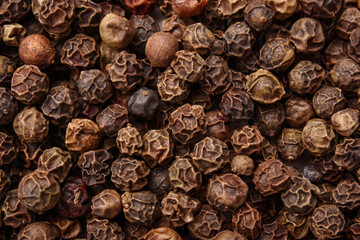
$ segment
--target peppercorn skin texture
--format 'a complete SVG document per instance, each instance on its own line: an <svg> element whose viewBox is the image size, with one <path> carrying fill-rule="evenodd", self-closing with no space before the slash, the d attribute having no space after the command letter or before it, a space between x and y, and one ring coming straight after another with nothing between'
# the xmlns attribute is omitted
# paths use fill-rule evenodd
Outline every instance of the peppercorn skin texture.
<svg viewBox="0 0 360 240"><path fill-rule="evenodd" d="M93 210L94 214L100 217L107 218L113 218L117 216L121 211L121 198L120 194L116 191L112 189L106 189L92 198L92 204L91 209Z"/></svg>

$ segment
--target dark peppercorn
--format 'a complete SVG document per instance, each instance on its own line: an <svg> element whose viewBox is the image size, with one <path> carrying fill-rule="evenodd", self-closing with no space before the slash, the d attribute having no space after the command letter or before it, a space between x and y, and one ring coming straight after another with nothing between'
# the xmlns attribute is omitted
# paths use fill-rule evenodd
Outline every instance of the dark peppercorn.
<svg viewBox="0 0 360 240"><path fill-rule="evenodd" d="M247 57L250 53L255 42L255 38L250 27L244 22L238 22L233 24L226 30L224 34L224 38L226 43L226 52L228 56L239 58Z"/></svg>
<svg viewBox="0 0 360 240"><path fill-rule="evenodd" d="M130 46L132 50L141 56L143 57L145 49L147 40L148 41L149 37L155 33L160 31L160 29L156 21L149 15L132 15L131 18L132 24L134 25L135 29L135 34ZM143 1L147 3L148 0Z"/></svg>
<svg viewBox="0 0 360 240"><path fill-rule="evenodd" d="M260 233L262 227L261 220L261 216L259 212L256 208L254 208L252 204L248 202L247 202L237 210L232 216L232 221L233 229L247 237L249 239L256 239L256 238Z"/></svg>
<svg viewBox="0 0 360 240"><path fill-rule="evenodd" d="M123 233L122 229L116 221L114 221L106 219L99 219L94 216L87 220L86 230L87 232L87 239L108 239L125 240L124 231Z"/></svg>
<svg viewBox="0 0 360 240"><path fill-rule="evenodd" d="M126 108L118 104L112 104L110 105L109 105L97 115L96 120L96 122L99 127L100 131L109 137L113 137L117 136L118 132L128 121L128 112Z"/></svg>
<svg viewBox="0 0 360 240"><path fill-rule="evenodd" d="M308 98L296 95L292 95L285 103L284 106L286 122L292 127L295 128L300 128L304 126L307 122L308 121L315 116L315 113L312 106L312 103Z"/></svg>
<svg viewBox="0 0 360 240"><path fill-rule="evenodd" d="M220 105L220 111L227 117L231 120L245 121L249 120L253 117L254 113L254 103L250 97L247 93L237 88L232 88L223 94L222 99Z"/></svg>
<svg viewBox="0 0 360 240"><path fill-rule="evenodd" d="M283 106L280 102L278 102L268 105L259 105L256 111L255 120L256 118L256 124L262 134L266 136L273 137L277 135L281 130L283 124L285 120L285 114Z"/></svg>
<svg viewBox="0 0 360 240"><path fill-rule="evenodd" d="M11 124L15 117L18 111L18 106L17 102L15 98L7 88L1 87L0 88L0 125L4 125Z"/></svg>
<svg viewBox="0 0 360 240"><path fill-rule="evenodd" d="M129 99L127 103L128 108L129 110L129 114L139 118L144 118L148 120L152 120L157 111L159 110L160 104L159 98L156 91L150 89L145 87L142 87L132 94Z"/></svg>

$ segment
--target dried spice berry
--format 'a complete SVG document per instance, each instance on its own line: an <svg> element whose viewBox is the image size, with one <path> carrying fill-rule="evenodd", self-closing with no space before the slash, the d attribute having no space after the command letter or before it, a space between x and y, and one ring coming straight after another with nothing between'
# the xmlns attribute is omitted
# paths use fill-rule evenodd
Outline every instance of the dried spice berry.
<svg viewBox="0 0 360 240"><path fill-rule="evenodd" d="M225 219L225 217L219 212L211 207L210 205L204 204L198 212L193 221L187 225L189 231L192 236L198 239L204 240L208 239L212 239L222 228L223 223Z"/></svg>
<svg viewBox="0 0 360 240"><path fill-rule="evenodd" d="M185 100L186 100L188 96L190 91L190 87L188 83L183 79L181 79L179 75L175 73L173 69L168 68L168 69L161 73L158 78L157 81L157 89L162 101L172 103L181 103Z"/></svg>
<svg viewBox="0 0 360 240"><path fill-rule="evenodd" d="M227 117L222 113L218 110L212 110L214 111L210 111L206 112L205 116L206 124L207 135L210 137L216 138L224 142L229 142L230 140L231 134L228 122L229 121Z"/></svg>
<svg viewBox="0 0 360 240"><path fill-rule="evenodd" d="M175 240L182 240L181 236L174 230L168 227L160 227L162 228L158 228L150 230L150 231L140 239L145 240L156 240L160 239Z"/></svg>
<svg viewBox="0 0 360 240"><path fill-rule="evenodd" d="M136 85L142 82L142 74L143 68L141 64L136 60L136 55L128 53L126 51L122 51L117 54L112 63L112 64L107 66L107 68L109 75L114 87L119 90L124 94L125 94L134 89Z"/></svg>
<svg viewBox="0 0 360 240"><path fill-rule="evenodd" d="M147 40L148 42L149 37L155 33L160 31L159 25L157 23L150 15L132 15L131 18L132 24L134 25L135 29L135 35L131 43L130 44L131 49L136 53L140 55L144 55L146 44Z"/></svg>
<svg viewBox="0 0 360 240"><path fill-rule="evenodd" d="M157 130L150 130L144 135L142 139L143 143L143 147L141 155L142 157L152 169L154 167L158 164L163 166L167 164L173 157L173 152L174 144L170 136L169 132L164 129Z"/></svg>
<svg viewBox="0 0 360 240"><path fill-rule="evenodd" d="M270 6L274 9L275 13L274 17L275 19L284 20L290 17L296 12L298 5L298 1L296 0L268 0L267 3Z"/></svg>
<svg viewBox="0 0 360 240"><path fill-rule="evenodd" d="M252 181L255 185L255 189L261 193L265 197L282 191L286 189L289 185L291 181L290 174L285 165L279 160L275 159L270 159L272 160L267 160L259 164L257 168L255 169Z"/></svg>
<svg viewBox="0 0 360 240"><path fill-rule="evenodd" d="M53 174L54 178L60 183L62 183L65 179L70 171L73 164L70 153L61 149L57 147L53 147L53 148L46 149L39 158L38 163L38 169L41 170L46 171L52 174Z"/></svg>
<svg viewBox="0 0 360 240"><path fill-rule="evenodd" d="M237 155L231 160L230 167L231 167L231 171L239 175L251 176L253 174L254 168L254 163L253 159L246 155Z"/></svg>
<svg viewBox="0 0 360 240"><path fill-rule="evenodd" d="M47 239L52 240L59 239L60 237L60 232L58 228L48 222L44 221L37 221L39 222L34 222L27 225L20 231L18 235L18 239Z"/></svg>
<svg viewBox="0 0 360 240"><path fill-rule="evenodd" d="M329 154L322 157L317 157L311 160L312 165L313 164L319 169L322 174L322 179L331 182L336 182L342 177L343 173L335 163L334 164L333 158L334 158L333 154Z"/></svg>
<svg viewBox="0 0 360 240"><path fill-rule="evenodd" d="M188 0L182 1L184 0L172 0L171 2L173 10L174 10L176 14L182 18L187 18L199 15L202 13L207 4L208 4L209 0L199 0L201 1Z"/></svg>
<svg viewBox="0 0 360 240"><path fill-rule="evenodd" d="M60 230L61 236L64 239L73 239L77 237L80 233L81 231L81 227L79 219L76 219L72 220L60 215L55 214L50 216L50 222Z"/></svg>
<svg viewBox="0 0 360 240"><path fill-rule="evenodd" d="M148 177L148 187L150 191L156 194L159 198L160 199L164 197L169 192L173 189L173 188L170 182L169 175L168 167L158 167L151 169L150 175Z"/></svg>
<svg viewBox="0 0 360 240"><path fill-rule="evenodd" d="M66 130L65 141L66 146L69 151L73 151L81 153L90 150L95 149L99 146L100 142L100 130L98 126L93 121L86 119L74 118L68 125Z"/></svg>
<svg viewBox="0 0 360 240"><path fill-rule="evenodd" d="M268 28L271 24L273 20L275 13L274 9L267 4L266 5L266 1L260 0L256 0L258 1L252 1L248 4L244 10L245 18L246 22L254 29L257 31L262 31Z"/></svg>
<svg viewBox="0 0 360 240"><path fill-rule="evenodd" d="M339 61L343 59L348 58L347 49L347 42L338 38L335 38L333 41L328 44L324 52L326 63L325 63L328 68L329 68Z"/></svg>
<svg viewBox="0 0 360 240"><path fill-rule="evenodd" d="M345 221L343 213L339 209L336 205L327 204L320 206L315 209L312 214L309 218L309 225L310 229L314 235L316 237L320 239L332 238L336 238L343 230L345 225Z"/></svg>
<svg viewBox="0 0 360 240"><path fill-rule="evenodd" d="M105 135L109 137L113 137L117 136L118 132L128 121L128 113L127 109L119 104L113 104L109 105L97 115L96 120L96 122L101 132L105 134Z"/></svg>
<svg viewBox="0 0 360 240"><path fill-rule="evenodd" d="M289 231L291 236L296 239L302 239L308 235L309 226L308 225L307 216L303 216L301 215L295 214L291 211L290 210L283 207L278 214L277 219L278 222L286 227Z"/></svg>
<svg viewBox="0 0 360 240"><path fill-rule="evenodd" d="M254 113L254 103L251 98L247 93L243 91L238 88L233 87L226 92L222 95L222 99L220 103L220 110L225 116L229 118L229 120L238 121L245 121L249 120L253 117Z"/></svg>
<svg viewBox="0 0 360 240"><path fill-rule="evenodd" d="M304 126L307 122L308 121L315 116L315 113L312 106L312 103L308 98L296 95L292 95L285 103L284 106L286 122L292 127L295 128L300 128Z"/></svg>
<svg viewBox="0 0 360 240"><path fill-rule="evenodd" d="M145 53L147 57L151 63L151 66L156 67L168 67L175 56L175 54L179 49L179 45L177 40L172 34L165 32L157 32L150 36L146 44Z"/></svg>
<svg viewBox="0 0 360 240"><path fill-rule="evenodd" d="M138 1L134 0L124 0L124 4L127 10L137 15L144 15L153 11L153 10L156 5L157 1L155 0L142 0Z"/></svg>
<svg viewBox="0 0 360 240"><path fill-rule="evenodd" d="M116 14L116 15L124 17L125 15L125 10L120 6L111 2L105 1L107 2L100 2L99 4L102 10L102 15L105 16L110 13Z"/></svg>
<svg viewBox="0 0 360 240"><path fill-rule="evenodd" d="M245 125L239 129L236 129L233 133L232 137L231 138L231 143L234 149L237 154L244 154L249 155L254 153L258 153L261 151L264 138L261 134L258 128L254 126Z"/></svg>
<svg viewBox="0 0 360 240"><path fill-rule="evenodd" d="M355 61L360 64L360 59L359 61L360 55L360 28L357 28L352 31L350 35L349 40L347 47L348 47L348 55Z"/></svg>
<svg viewBox="0 0 360 240"><path fill-rule="evenodd" d="M194 213L200 208L200 203L197 199L191 198L185 194L178 192L178 193L171 191L163 199L161 203L162 207L162 214L176 227L180 227L184 225L193 221L194 219Z"/></svg>
<svg viewBox="0 0 360 240"><path fill-rule="evenodd" d="M94 150L86 152L80 155L77 163L82 173L82 179L86 185L91 186L102 184L106 183L106 179L110 174L110 168L108 162L112 159L112 155L104 149L100 149L98 150Z"/></svg>
<svg viewBox="0 0 360 240"><path fill-rule="evenodd" d="M302 131L302 139L303 145L312 155L317 156L321 156L331 152L335 148L337 140L337 137L333 130L333 126L326 121L318 118L315 118L308 121Z"/></svg>
<svg viewBox="0 0 360 240"><path fill-rule="evenodd" d="M131 126L133 125L129 124L127 126L120 129L117 135L117 139L116 140L117 146L121 154L124 154L130 156L136 155L140 155L142 150L143 144L141 136L137 129Z"/></svg>
<svg viewBox="0 0 360 240"><path fill-rule="evenodd" d="M58 1L54 0L47 0L43 2L40 7L40 10L37 17L39 21L49 34L53 38L57 40L61 39L69 35L71 30L70 26L75 16L75 1L73 0Z"/></svg>
<svg viewBox="0 0 360 240"><path fill-rule="evenodd" d="M318 21L312 18L301 18L295 22L292 26L290 30L291 42L295 45L297 53L303 53L316 52L320 50L324 47L325 43L325 38L322 26Z"/></svg>
<svg viewBox="0 0 360 240"><path fill-rule="evenodd" d="M205 115L203 107L196 105L185 104L181 106L171 113L169 119L168 128L172 134L173 139L182 144L186 144L195 142L199 140L205 132Z"/></svg>
<svg viewBox="0 0 360 240"><path fill-rule="evenodd" d="M49 121L45 118L43 114L34 107L26 107L18 113L14 119L13 124L13 128L16 134L20 140L29 143L33 143L42 142L44 138L48 135L49 127Z"/></svg>
<svg viewBox="0 0 360 240"><path fill-rule="evenodd" d="M297 63L295 67L288 73L289 88L295 92L301 95L310 94L314 94L320 87L325 77L325 70L319 65L308 60L304 60Z"/></svg>
<svg viewBox="0 0 360 240"><path fill-rule="evenodd" d="M24 206L28 209L32 211L41 213L51 209L55 207L60 198L61 193L59 183L54 179L53 175L47 172L39 170L35 170L34 172L30 173L22 178L18 186L18 195L19 199Z"/></svg>
<svg viewBox="0 0 360 240"><path fill-rule="evenodd" d="M345 102L346 100L341 89L336 87L333 87L325 86L320 89L314 94L312 102L313 102L313 107L317 115L323 118L329 119L332 115L338 111L343 110L345 107Z"/></svg>
<svg viewBox="0 0 360 240"><path fill-rule="evenodd" d="M93 31L97 29L100 23L102 16L102 10L100 5L90 0L75 0L75 17L73 21L73 27L80 32L87 33L91 34Z"/></svg>
<svg viewBox="0 0 360 240"><path fill-rule="evenodd" d="M126 220L132 223L138 223L143 224L147 226L153 223L160 211L160 208L157 196L153 193L148 191L141 191L139 192L125 192L121 197L124 215Z"/></svg>
<svg viewBox="0 0 360 240"><path fill-rule="evenodd" d="M357 181L344 179L340 181L336 187L331 191L332 195L333 201L340 209L347 210L353 210L359 206L360 204L359 194L360 192L360 185Z"/></svg>
<svg viewBox="0 0 360 240"><path fill-rule="evenodd" d="M281 198L284 205L286 207L296 214L302 215L306 215L310 213L316 206L317 202L317 198L320 193L319 189L314 185L306 178L296 177L296 176L292 178L292 182L293 182L287 190L281 194Z"/></svg>
<svg viewBox="0 0 360 240"><path fill-rule="evenodd" d="M7 88L1 87L0 88L0 125L4 125L11 124L13 121L18 111L18 106L17 102L15 98Z"/></svg>
<svg viewBox="0 0 360 240"><path fill-rule="evenodd" d="M182 43L185 50L195 51L199 53L199 54L203 56L208 54L210 52L212 43L214 42L215 38L212 32L201 23L195 23L186 27L183 33L182 38Z"/></svg>
<svg viewBox="0 0 360 240"><path fill-rule="evenodd" d="M13 72L16 70L16 66L15 62L8 58L0 55L0 86L5 87L9 85L10 84Z"/></svg>
<svg viewBox="0 0 360 240"><path fill-rule="evenodd" d="M19 101L27 105L33 105L43 100L49 90L49 80L45 73L41 72L37 66L33 65L24 65L15 70L11 82L11 91L15 98Z"/></svg>
<svg viewBox="0 0 360 240"><path fill-rule="evenodd" d="M91 208L94 214L100 217L107 218L113 218L117 216L121 211L121 198L120 194L116 191L112 189L105 189L100 193L96 195L92 198L92 203Z"/></svg>
<svg viewBox="0 0 360 240"><path fill-rule="evenodd" d="M288 161L292 161L296 160L300 157L304 150L304 149L302 141L302 133L300 130L291 128L283 128L283 129L280 135L278 136L277 143L278 150L282 158Z"/></svg>
<svg viewBox="0 0 360 240"><path fill-rule="evenodd" d="M359 126L359 117L358 113L355 109L349 108L345 108L347 109L341 110L333 114L331 118L331 122L333 125L337 133L343 136L347 136L347 137L354 133Z"/></svg>
<svg viewBox="0 0 360 240"><path fill-rule="evenodd" d="M205 138L195 144L193 152L191 153L191 157L194 165L203 173L206 175L212 174L217 171L221 169L226 164L229 162L229 151L227 145L219 139L209 137L205 137Z"/></svg>
<svg viewBox="0 0 360 240"><path fill-rule="evenodd" d="M2 39L6 46L13 47L18 47L25 37L26 33L26 29L21 25L17 23L10 23L12 24L7 24L3 25L2 38Z"/></svg>
<svg viewBox="0 0 360 240"><path fill-rule="evenodd" d="M275 102L275 103L267 105L259 105L257 109L256 108L255 122L261 133L266 136L273 137L277 135L281 130L282 126L285 121L285 114L283 106L280 102Z"/></svg>
<svg viewBox="0 0 360 240"><path fill-rule="evenodd" d="M0 24L2 25L3 23L10 22L17 22L21 20L26 16L30 9L31 4L30 6L29 0L23 0L25 1L19 0L5 0L1 2L0 9Z"/></svg>
<svg viewBox="0 0 360 240"><path fill-rule="evenodd" d="M187 100L191 105L199 105L203 107L205 111L206 111L210 110L213 106L214 102L214 100L211 95L209 95L206 93L201 89L197 89L193 91L192 91L189 96Z"/></svg>
<svg viewBox="0 0 360 240"><path fill-rule="evenodd" d="M255 42L255 38L253 33L249 25L244 22L237 22L233 24L225 31L224 36L224 37L226 44L226 54L229 56L238 58L242 58L246 57L251 54L250 53Z"/></svg>
<svg viewBox="0 0 360 240"><path fill-rule="evenodd" d="M353 30L360 27L359 18L360 20L360 10L354 7L352 7L344 10L341 15L336 24L335 28L337 32L337 35L343 39L348 40L350 35Z"/></svg>
<svg viewBox="0 0 360 240"><path fill-rule="evenodd" d="M112 221L107 219L100 219L93 217L88 220L87 221L86 229L87 233L87 239L92 240L100 239L117 240L125 240L124 232L123 232L121 227L120 227L116 221Z"/></svg>
<svg viewBox="0 0 360 240"><path fill-rule="evenodd" d="M162 31L165 32L171 33L179 42L181 41L183 33L186 27L187 26L194 23L196 21L194 21L190 18L186 18L184 19L175 14L162 21ZM169 0L165 0L167 1Z"/></svg>
<svg viewBox="0 0 360 240"><path fill-rule="evenodd" d="M153 120L154 116L159 109L160 105L160 101L157 92L146 87L142 87L133 93L130 97L127 103L128 108L129 110L129 114L138 118L143 118L149 120Z"/></svg>
<svg viewBox="0 0 360 240"><path fill-rule="evenodd" d="M206 64L204 59L196 52L192 52L187 50L181 50L177 52L176 51L175 57L171 63L170 65L171 67L178 76L182 79L189 82L194 83L202 79L205 72L205 68Z"/></svg>
<svg viewBox="0 0 360 240"><path fill-rule="evenodd" d="M243 235L239 233L228 230L224 230L216 234L213 240L227 240L231 239L238 240L246 240L247 238Z"/></svg>
<svg viewBox="0 0 360 240"><path fill-rule="evenodd" d="M120 191L136 191L141 189L147 185L148 181L147 177L150 173L150 169L147 166L144 161L137 160L133 158L129 157L125 158L126 157L121 157L113 162L111 166L111 180Z"/></svg>
<svg viewBox="0 0 360 240"><path fill-rule="evenodd" d="M232 216L232 223L233 229L241 234L242 234L249 239L255 239L259 235L262 228L261 220L261 216L259 212L256 208L254 208L252 204L246 201L245 205L241 206Z"/></svg>
<svg viewBox="0 0 360 240"><path fill-rule="evenodd" d="M235 18L239 18L239 14L247 5L249 1L245 0L239 0L235 1L231 0L225 0L221 1L215 1L216 3L216 11L217 17L221 18L222 19L229 19L233 17Z"/></svg>
<svg viewBox="0 0 360 240"><path fill-rule="evenodd" d="M355 139L351 138L347 138L337 145L336 144L336 148L334 152L333 162L341 169L339 170L345 170L352 171L360 167L360 164L358 160L360 156L360 139L356 138Z"/></svg>
<svg viewBox="0 0 360 240"><path fill-rule="evenodd" d="M90 210L90 199L86 189L86 186L82 179L76 176L70 176L65 180L65 184L62 186L60 199L56 207L56 211L65 217L74 218L80 217Z"/></svg>
<svg viewBox="0 0 360 240"><path fill-rule="evenodd" d="M19 55L22 61L26 64L31 65L35 65L41 69L53 64L54 62L56 52L52 44L49 39L45 36L40 34L31 34L24 39L21 43L19 47Z"/></svg>
<svg viewBox="0 0 360 240"><path fill-rule="evenodd" d="M66 82L61 82L60 84L51 88L46 98L41 107L42 113L50 119L51 123L61 128L66 127L69 122L79 114L80 108L79 95L76 88L73 84Z"/></svg>
<svg viewBox="0 0 360 240"><path fill-rule="evenodd" d="M1 210L3 214L3 219L2 217L3 223L7 226L9 226L15 228L23 227L27 224L33 222L34 218L34 214L22 205L18 197L18 189L9 190L4 201L1 207Z"/></svg>
<svg viewBox="0 0 360 240"><path fill-rule="evenodd" d="M98 104L105 103L112 95L112 87L111 82L103 72L97 69L93 69L89 70L81 71L79 78L77 82L77 88L79 93L84 100L92 104Z"/></svg>
<svg viewBox="0 0 360 240"><path fill-rule="evenodd" d="M232 212L245 203L247 197L248 191L248 186L240 177L235 174L231 173L227 173L219 175L215 175L210 179L208 184L206 198L209 204L215 207L223 212Z"/></svg>
<svg viewBox="0 0 360 240"><path fill-rule="evenodd" d="M342 5L342 1L338 1L334 0L327 1L321 0L322 1L306 0L301 0L300 2L302 9L302 11L306 13L306 14L315 18L327 19L331 19L335 17L338 14L341 9Z"/></svg>
<svg viewBox="0 0 360 240"><path fill-rule="evenodd" d="M330 76L329 80L333 85L338 87L345 91L352 92L357 92L360 87L360 64L359 64L353 60L348 58L344 58L335 63L330 73L331 78Z"/></svg>
<svg viewBox="0 0 360 240"><path fill-rule="evenodd" d="M22 159L24 166L24 167L29 168L31 165L36 164L38 159L45 149L49 147L49 139L45 138L44 141L37 143L27 143L23 141L20 142L18 152L18 156Z"/></svg>

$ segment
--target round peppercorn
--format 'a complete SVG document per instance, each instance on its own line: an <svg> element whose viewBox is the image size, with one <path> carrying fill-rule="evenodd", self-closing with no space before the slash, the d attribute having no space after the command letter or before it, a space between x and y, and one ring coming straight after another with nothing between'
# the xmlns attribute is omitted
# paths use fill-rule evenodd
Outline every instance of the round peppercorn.
<svg viewBox="0 0 360 240"><path fill-rule="evenodd" d="M134 14L137 15L144 15L149 13L152 12L157 3L157 1L155 0L124 0L124 4L127 10L128 10Z"/></svg>
<svg viewBox="0 0 360 240"><path fill-rule="evenodd" d="M177 40L172 34L164 32L158 32L151 35L147 42L145 49L145 53L150 62L153 67L165 67L169 66L171 62L174 58L176 53L179 49L179 45Z"/></svg>
<svg viewBox="0 0 360 240"><path fill-rule="evenodd" d="M237 154L245 154L249 155L254 153L258 153L261 151L264 138L261 134L258 128L254 126L245 125L239 129L235 130L231 138L231 143L234 149Z"/></svg>
<svg viewBox="0 0 360 240"><path fill-rule="evenodd" d="M285 114L283 106L280 102L277 102L272 104L266 105L259 105L256 110L255 121L256 124L262 134L266 136L273 137L277 135L281 130L283 124L285 120Z"/></svg>
<svg viewBox="0 0 360 240"><path fill-rule="evenodd" d="M292 127L295 128L299 128L303 127L306 123L308 121L315 116L315 113L312 106L312 103L308 98L296 95L292 95L285 103L284 106L286 122Z"/></svg>
<svg viewBox="0 0 360 240"><path fill-rule="evenodd" d="M182 36L182 43L185 50L195 51L199 53L201 56L206 55L210 52L212 43L214 42L215 38L212 32L201 23L193 23L195 24L188 25L185 29Z"/></svg>
<svg viewBox="0 0 360 240"><path fill-rule="evenodd" d="M105 189L100 193L96 195L92 198L92 203L91 208L94 214L100 217L107 218L115 218L121 211L121 198L120 194L116 191L112 189Z"/></svg>
<svg viewBox="0 0 360 240"><path fill-rule="evenodd" d="M360 163L358 162L360 146L360 139L358 138L352 139L354 138L345 138L342 142L336 145L336 148L334 152L333 161L339 168L340 170L344 170L345 169L349 171L352 171L360 167Z"/></svg>
<svg viewBox="0 0 360 240"><path fill-rule="evenodd" d="M137 129L131 126L133 125L129 124L128 123L127 127L121 128L118 133L117 135L117 139L116 140L117 146L121 154L124 154L130 156L136 155L140 155L141 153L143 144L141 136Z"/></svg>
<svg viewBox="0 0 360 240"><path fill-rule="evenodd" d="M302 133L301 131L297 129L287 128L283 128L282 132L281 133L278 137L277 144L278 150L282 158L288 161L294 161L298 159L301 155L303 153L304 149L302 141Z"/></svg>
<svg viewBox="0 0 360 240"><path fill-rule="evenodd" d="M228 121L230 120L222 113L218 110L212 110L214 111L210 111L206 112L205 116L206 124L207 135L211 137L216 138L224 142L229 142L231 137L231 133Z"/></svg>
<svg viewBox="0 0 360 240"><path fill-rule="evenodd" d="M251 54L250 53L255 42L255 38L253 33L252 32L250 27L244 22L237 22L233 24L225 31L224 36L224 37L226 44L226 55L238 58L242 58L246 57Z"/></svg>
<svg viewBox="0 0 360 240"><path fill-rule="evenodd" d="M273 8L275 12L275 14L274 18L281 20L284 20L290 17L296 12L298 5L298 1L296 0L267 0L267 4Z"/></svg>
<svg viewBox="0 0 360 240"><path fill-rule="evenodd" d="M360 12L359 8L351 7L344 10L341 15L337 22L336 27L337 35L341 38L347 40L348 40L350 35L353 30L360 27L360 21L359 23L360 16Z"/></svg>
<svg viewBox="0 0 360 240"><path fill-rule="evenodd" d="M40 221L38 222L34 222L27 225L22 229L21 230L18 235L18 239L56 239L60 238L61 235L59 230L56 226L49 223L49 222L44 221Z"/></svg>
<svg viewBox="0 0 360 240"><path fill-rule="evenodd" d="M249 120L253 117L254 113L254 103L251 98L247 93L243 91L238 88L231 88L226 92L222 95L222 99L220 105L220 110L229 120L238 121L245 121Z"/></svg>
<svg viewBox="0 0 360 240"><path fill-rule="evenodd" d="M142 239L147 240L156 240L160 239L175 240L182 240L181 236L174 230L168 227L160 227L162 228L158 228L150 230L147 234L142 237Z"/></svg>
<svg viewBox="0 0 360 240"><path fill-rule="evenodd" d="M347 211L351 211L357 208L360 204L360 198L359 200L358 195L360 192L360 185L356 180L352 179L342 179L337 185L331 192L332 198L334 203L341 209Z"/></svg>
<svg viewBox="0 0 360 240"><path fill-rule="evenodd" d="M254 163L253 159L246 155L237 155L231 160L230 167L231 167L231 171L237 174L238 175L250 176L253 174L254 168Z"/></svg>
<svg viewBox="0 0 360 240"><path fill-rule="evenodd" d="M182 79L181 79L179 75L175 73L173 69L169 68L168 69L161 73L158 78L157 81L157 89L162 101L172 103L181 103L185 100L186 100L188 96L190 91L190 87L188 83Z"/></svg>
<svg viewBox="0 0 360 240"><path fill-rule="evenodd" d="M256 239L257 237L260 233L262 227L261 222L261 216L259 212L251 203L247 202L237 210L232 216L232 223L233 229L241 234L242 234L249 239Z"/></svg>
<svg viewBox="0 0 360 240"><path fill-rule="evenodd" d="M119 104L112 104L107 106L104 110L99 113L96 118L96 122L101 132L105 134L105 135L109 137L113 137L117 136L118 132L128 121L128 113L127 109Z"/></svg>
<svg viewBox="0 0 360 240"><path fill-rule="evenodd" d="M0 125L4 125L11 124L16 115L18 111L18 105L16 100L9 90L3 87L0 87Z"/></svg>
<svg viewBox="0 0 360 240"><path fill-rule="evenodd" d="M156 91L150 89L145 87L142 87L133 93L130 97L127 103L128 108L129 110L129 114L139 118L143 118L148 120L152 120L157 111L159 110L160 104L159 98Z"/></svg>
<svg viewBox="0 0 360 240"><path fill-rule="evenodd" d="M257 31L262 31L268 28L271 24L273 20L275 13L274 9L268 5L267 5L266 1L260 0L255 0L257 1L252 1L248 4L244 10L245 18L246 22L254 29Z"/></svg>
<svg viewBox="0 0 360 240"><path fill-rule="evenodd" d="M337 133L343 136L347 137L354 133L359 126L359 113L355 109L349 108L345 108L347 109L341 110L333 114L331 118L331 122L333 125Z"/></svg>
<svg viewBox="0 0 360 240"><path fill-rule="evenodd" d="M31 65L35 65L41 69L53 64L54 62L56 52L52 44L48 38L43 35L39 34L33 34L26 37L21 43L19 47L19 55L22 61L26 64Z"/></svg>
<svg viewBox="0 0 360 240"><path fill-rule="evenodd" d="M283 207L278 214L277 219L279 223L284 225L289 231L291 236L295 238L296 239L301 239L307 236L309 228L307 218L306 216L302 216L297 214L295 214L290 210Z"/></svg>
<svg viewBox="0 0 360 240"><path fill-rule="evenodd" d="M96 218L95 216L91 216L87 219L86 224L87 239L107 239L126 240L125 235L121 228L117 222L113 220Z"/></svg>
<svg viewBox="0 0 360 240"><path fill-rule="evenodd" d="M205 68L206 64L204 60L197 52L193 52L186 50L181 50L177 52L176 51L175 57L171 63L171 67L178 76L182 79L189 82L194 83L202 79L205 72Z"/></svg>
<svg viewBox="0 0 360 240"><path fill-rule="evenodd" d="M346 100L340 88L334 87L325 86L320 89L314 94L312 102L313 102L313 107L317 115L323 118L327 119L331 118L332 115L338 111L343 110L345 107L345 102Z"/></svg>
<svg viewBox="0 0 360 240"><path fill-rule="evenodd" d="M359 64L352 59L346 58L345 59L339 60L333 67L330 73L330 81L333 85L338 87L345 91L352 92L357 92L360 87L360 64Z"/></svg>

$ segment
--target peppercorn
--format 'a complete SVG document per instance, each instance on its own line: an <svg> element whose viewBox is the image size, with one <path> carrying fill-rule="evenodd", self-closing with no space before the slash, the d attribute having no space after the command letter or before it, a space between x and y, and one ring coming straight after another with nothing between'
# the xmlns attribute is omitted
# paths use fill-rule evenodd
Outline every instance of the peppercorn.
<svg viewBox="0 0 360 240"><path fill-rule="evenodd" d="M120 194L116 191L112 189L106 189L100 193L92 198L92 205L91 207L94 214L100 217L107 218L113 218L117 216L120 213L121 209L121 205Z"/></svg>
<svg viewBox="0 0 360 240"><path fill-rule="evenodd" d="M139 118L144 118L151 121L158 110L160 105L159 98L156 92L156 91L150 89L145 87L142 87L133 93L130 97L127 104L129 110L129 114L135 116Z"/></svg>

